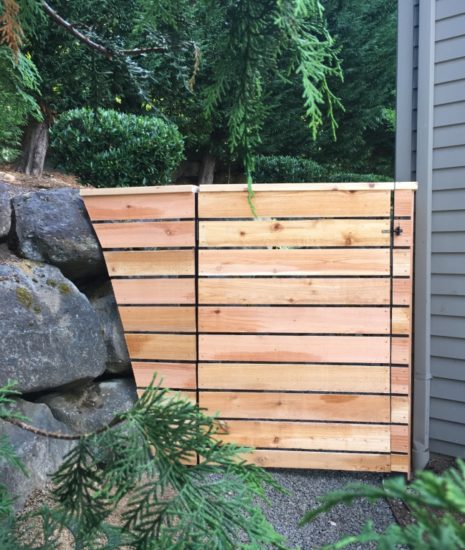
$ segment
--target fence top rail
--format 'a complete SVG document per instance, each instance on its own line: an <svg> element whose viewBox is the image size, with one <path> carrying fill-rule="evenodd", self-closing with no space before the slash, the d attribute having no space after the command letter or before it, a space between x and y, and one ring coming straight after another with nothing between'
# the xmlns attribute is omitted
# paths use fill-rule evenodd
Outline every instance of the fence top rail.
<svg viewBox="0 0 465 550"><path fill-rule="evenodd" d="M278 192L289 191L336 191L381 190L417 190L417 182L348 182L346 183L262 183L253 184L253 190L258 192L261 191L274 191ZM200 192L228 192L247 191L247 184L211 184L207 185L199 185Z"/></svg>
<svg viewBox="0 0 465 550"><path fill-rule="evenodd" d="M142 186L134 187L112 188L80 188L80 196L109 196L145 194L161 194L184 193L198 193L198 187L194 185L160 185L158 186Z"/></svg>
<svg viewBox="0 0 465 550"><path fill-rule="evenodd" d="M310 191L344 191L417 190L417 182L343 182L341 183L261 183L253 184L253 190L257 192L261 192ZM80 196L118 196L144 194L162 194L185 193L210 192L244 192L248 190L247 184L214 184L195 186L197 185L173 185L147 186L116 188L80 188Z"/></svg>

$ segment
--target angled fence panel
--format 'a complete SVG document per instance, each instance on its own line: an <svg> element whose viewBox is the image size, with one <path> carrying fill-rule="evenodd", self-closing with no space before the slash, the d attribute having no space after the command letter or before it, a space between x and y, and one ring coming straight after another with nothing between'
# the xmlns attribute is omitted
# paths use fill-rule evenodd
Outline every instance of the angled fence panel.
<svg viewBox="0 0 465 550"><path fill-rule="evenodd" d="M267 467L314 468L410 472L411 344L413 225L414 184L285 184L255 185L254 216L245 185L201 186L199 190L186 186L82 191L86 206L103 249L115 293L138 388L143 390L157 371L172 389L184 391L210 413L218 413L222 420L220 438L257 448L250 460Z"/></svg>

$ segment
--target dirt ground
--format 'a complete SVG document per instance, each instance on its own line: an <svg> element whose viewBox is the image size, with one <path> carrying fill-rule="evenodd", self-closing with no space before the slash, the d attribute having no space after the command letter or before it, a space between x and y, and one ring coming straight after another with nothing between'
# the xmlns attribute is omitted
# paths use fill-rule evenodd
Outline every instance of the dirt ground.
<svg viewBox="0 0 465 550"><path fill-rule="evenodd" d="M44 171L41 177L31 176L15 171L13 166L4 164L0 166L0 180L13 185L17 185L21 187L33 189L38 188L48 188L71 187L75 188L86 187L90 187L81 184L75 176L57 171Z"/></svg>

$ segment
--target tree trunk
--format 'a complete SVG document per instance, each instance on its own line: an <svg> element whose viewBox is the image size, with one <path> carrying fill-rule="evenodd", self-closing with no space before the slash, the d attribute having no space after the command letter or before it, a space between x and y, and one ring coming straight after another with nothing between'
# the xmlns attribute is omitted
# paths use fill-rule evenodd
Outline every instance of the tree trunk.
<svg viewBox="0 0 465 550"><path fill-rule="evenodd" d="M34 176L41 176L43 171L45 159L47 153L49 142L49 125L45 122L39 122L34 120L29 123L24 134L22 144L22 155L17 165L17 170L26 174Z"/></svg>
<svg viewBox="0 0 465 550"><path fill-rule="evenodd" d="M216 162L216 158L208 153L203 156L202 161L200 172L198 178L198 184L212 184L214 181L215 168Z"/></svg>

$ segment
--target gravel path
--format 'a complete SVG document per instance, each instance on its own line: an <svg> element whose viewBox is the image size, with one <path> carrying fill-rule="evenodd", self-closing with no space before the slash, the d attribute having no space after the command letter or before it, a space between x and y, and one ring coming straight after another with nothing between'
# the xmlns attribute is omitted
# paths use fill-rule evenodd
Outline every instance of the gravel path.
<svg viewBox="0 0 465 550"><path fill-rule="evenodd" d="M369 503L365 500L359 501L350 507L340 506L327 514L321 516L311 523L302 528L298 527L298 523L308 509L315 506L317 497L330 491L342 488L348 483L360 482L370 484L380 484L384 476L375 474L304 470L273 470L271 472L280 485L289 491L290 495L270 492L271 505L264 509L268 518L279 532L287 537L290 546L294 546L303 550L312 550L336 541L343 535L356 534L367 521L372 520L377 530L382 531L391 523L395 521L388 504L384 501ZM352 548L369 549L371 545L357 546L353 545Z"/></svg>

